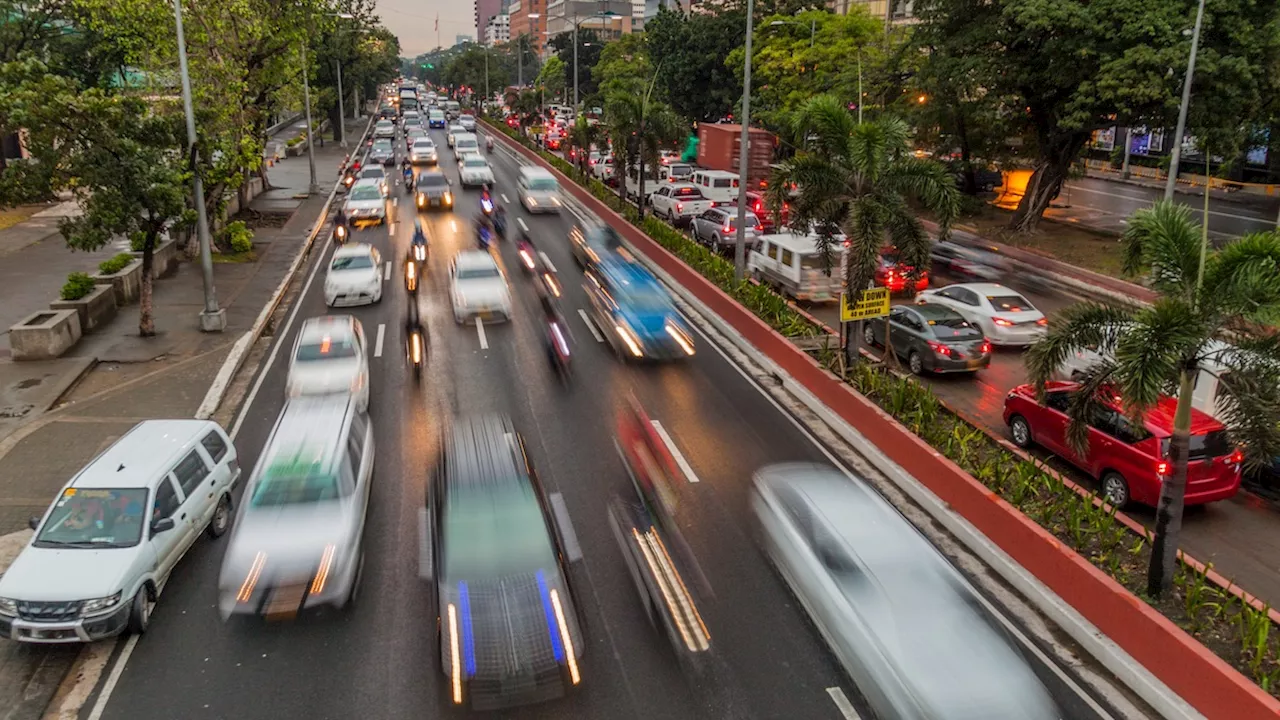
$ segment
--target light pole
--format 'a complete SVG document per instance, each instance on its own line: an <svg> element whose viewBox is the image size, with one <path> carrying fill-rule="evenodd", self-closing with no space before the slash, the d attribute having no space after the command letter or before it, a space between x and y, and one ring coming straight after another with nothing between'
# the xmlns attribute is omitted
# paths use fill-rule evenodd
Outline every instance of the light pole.
<svg viewBox="0 0 1280 720"><path fill-rule="evenodd" d="M211 251L211 238L204 198L202 181L197 161L198 153L191 87L182 18L181 0L175 0L175 18L184 108L189 146L188 159L191 164L193 179L193 199L197 215L197 232L201 262L204 297L204 309L200 315L201 330L205 332L222 332L226 326L225 310L219 308L214 284Z"/></svg>
<svg viewBox="0 0 1280 720"><path fill-rule="evenodd" d="M747 0L746 16L747 16L742 107L742 132L740 144L738 206L735 251L735 280L742 281L745 273L745 243L746 197L748 178L750 146L750 105L754 0Z"/></svg>
<svg viewBox="0 0 1280 720"><path fill-rule="evenodd" d="M314 147L313 128L308 78L309 68L307 61L306 48L307 44L305 38L302 43L302 66L304 89L305 115L307 126L307 137L309 168L309 194L315 195L319 193L314 154Z"/></svg>
<svg viewBox="0 0 1280 720"><path fill-rule="evenodd" d="M345 134L345 121L344 96L342 78L342 64L340 58L336 61L339 113L339 127L338 129L341 147L346 149L347 145ZM337 18L349 20L355 19L355 16L348 13L336 13Z"/></svg>
<svg viewBox="0 0 1280 720"><path fill-rule="evenodd" d="M1175 192L1183 138L1185 131L1195 65L1199 40L1205 8L1205 0L1200 0L1192 34L1191 46L1186 74L1184 81L1182 96L1170 160L1170 165L1164 195L1166 201L1173 200Z"/></svg>

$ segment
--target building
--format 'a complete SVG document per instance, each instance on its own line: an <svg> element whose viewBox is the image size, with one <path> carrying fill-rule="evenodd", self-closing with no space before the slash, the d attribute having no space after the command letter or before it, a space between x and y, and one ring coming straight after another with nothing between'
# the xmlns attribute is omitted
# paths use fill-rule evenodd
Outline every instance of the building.
<svg viewBox="0 0 1280 720"><path fill-rule="evenodd" d="M542 54L545 44L547 24L547 0L514 0L509 7L509 35L512 41L524 35L529 36L527 41L530 48L538 55Z"/></svg>
<svg viewBox="0 0 1280 720"><path fill-rule="evenodd" d="M908 24L916 21L914 14L914 0L827 0L827 6L834 12L840 14L847 14L853 6L863 6L873 18L887 18L892 24Z"/></svg>
<svg viewBox="0 0 1280 720"><path fill-rule="evenodd" d="M486 33L491 19L504 12L503 5L505 0L474 0L474 16L477 40L481 42L487 42Z"/></svg>
<svg viewBox="0 0 1280 720"><path fill-rule="evenodd" d="M484 45L493 46L506 43L510 40L510 15L503 13L499 13L490 18L484 29L483 38Z"/></svg>
<svg viewBox="0 0 1280 720"><path fill-rule="evenodd" d="M573 31L575 24L581 29L593 29L603 40L611 40L640 29L643 25L645 0L550 0L547 7L546 34L548 38ZM640 13L637 20L637 7Z"/></svg>
<svg viewBox="0 0 1280 720"><path fill-rule="evenodd" d="M471 36L467 35L455 35L455 47L474 42L474 40Z"/></svg>

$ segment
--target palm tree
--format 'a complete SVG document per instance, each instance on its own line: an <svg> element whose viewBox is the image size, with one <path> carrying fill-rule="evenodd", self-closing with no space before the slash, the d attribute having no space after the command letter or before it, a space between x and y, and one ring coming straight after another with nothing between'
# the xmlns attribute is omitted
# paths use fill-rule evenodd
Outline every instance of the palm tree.
<svg viewBox="0 0 1280 720"><path fill-rule="evenodd" d="M791 131L804 142L794 157L779 164L773 172L765 196L775 215L785 202L790 204L790 224L793 228L810 229L817 233L820 253L829 274L832 266L832 249L837 233L842 231L850 243L844 263L846 294L852 299L871 286L881 250L887 243L895 246L903 264L914 268L910 282L929 262L930 239L907 200L914 199L934 214L944 233L959 210L959 194L947 170L937 162L914 157L910 150L908 125L899 119L887 117L859 124L840 100L829 95L809 99L793 114ZM797 189L795 198L789 195L793 185Z"/></svg>
<svg viewBox="0 0 1280 720"><path fill-rule="evenodd" d="M598 124L589 123L584 115L579 115L569 133L568 141L571 146L577 149L578 170L586 177L588 157L592 147L602 141L605 137L605 129Z"/></svg>
<svg viewBox="0 0 1280 720"><path fill-rule="evenodd" d="M1043 397L1044 386L1070 356L1089 347L1102 358L1084 372L1068 406L1068 439L1077 452L1085 452L1089 418L1103 389L1121 399L1131 423L1140 428L1143 416L1166 394L1176 394L1177 401L1169 453L1172 469L1161 485L1148 578L1148 594L1156 598L1172 585L1187 482L1193 392L1197 376L1209 366L1227 368L1219 373L1215 416L1224 423L1232 440L1244 444L1248 464L1269 463L1280 451L1280 334L1265 326L1280 317L1280 231L1256 233L1234 240L1216 250L1208 250L1207 231L1193 220L1187 207L1164 202L1134 214L1123 236L1126 274L1147 274L1159 298L1149 307L1136 309L1084 302L1066 309L1051 322L1047 336L1028 351L1024 363ZM1102 490L1109 499L1123 499L1124 487Z"/></svg>
<svg viewBox="0 0 1280 720"><path fill-rule="evenodd" d="M647 93L643 96L618 92L609 95L606 99L605 112L609 122L615 156L615 175L619 180L619 196L626 199L626 178L633 166L638 170L639 184L637 201L640 217L643 218L645 207L645 167L655 167L659 162L659 151L664 147L672 147L682 139L686 125L672 109L664 103L652 101ZM623 154L624 164L618 164L616 155L620 150Z"/></svg>

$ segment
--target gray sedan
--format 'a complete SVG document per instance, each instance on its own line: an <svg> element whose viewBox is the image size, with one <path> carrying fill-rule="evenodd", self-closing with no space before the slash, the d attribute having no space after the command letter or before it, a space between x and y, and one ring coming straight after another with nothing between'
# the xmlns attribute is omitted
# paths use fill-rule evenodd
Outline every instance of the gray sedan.
<svg viewBox="0 0 1280 720"><path fill-rule="evenodd" d="M891 309L888 322L890 339L894 353L900 358L905 358L908 367L914 374L957 372L974 372L988 367L991 360L991 346L979 328L966 321L962 316L947 307L935 304L924 304L912 306L898 306ZM885 322L879 318L864 322L863 337L868 346L884 347Z"/></svg>

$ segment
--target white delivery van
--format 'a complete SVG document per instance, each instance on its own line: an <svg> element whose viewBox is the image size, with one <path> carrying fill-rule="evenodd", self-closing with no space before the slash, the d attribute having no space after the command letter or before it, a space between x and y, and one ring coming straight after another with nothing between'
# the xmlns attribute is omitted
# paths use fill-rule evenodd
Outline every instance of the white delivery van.
<svg viewBox="0 0 1280 720"><path fill-rule="evenodd" d="M794 299L815 302L833 302L838 300L843 286L843 271L846 252L841 238L837 236L832 245L832 266L830 276L825 272L816 234L799 235L791 233L763 235L748 255L748 271L759 281Z"/></svg>
<svg viewBox="0 0 1280 720"><path fill-rule="evenodd" d="M713 201L718 205L729 203L736 203L739 193L739 180L737 174L725 171L699 169L694 172L691 182L699 188L705 198Z"/></svg>

